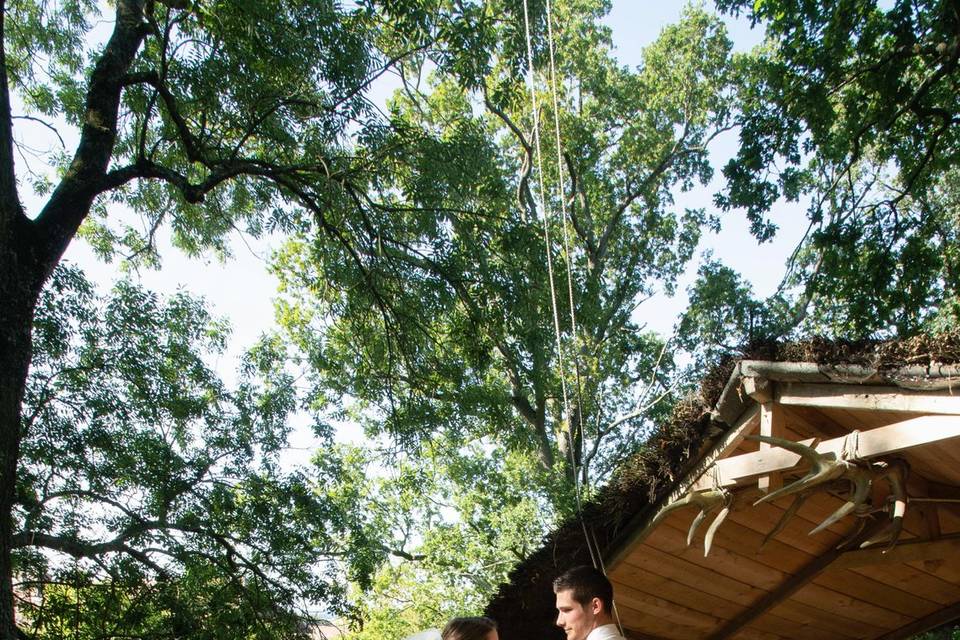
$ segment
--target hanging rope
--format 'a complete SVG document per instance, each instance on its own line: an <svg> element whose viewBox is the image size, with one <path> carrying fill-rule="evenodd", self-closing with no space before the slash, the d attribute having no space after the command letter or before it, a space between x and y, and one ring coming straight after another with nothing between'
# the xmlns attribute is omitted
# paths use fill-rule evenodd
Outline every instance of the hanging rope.
<svg viewBox="0 0 960 640"><path fill-rule="evenodd" d="M606 574L606 570L595 534L587 526L582 507L580 484L580 475L577 469L572 429L561 333L553 266L549 225L550 216L544 195L543 182L544 175L540 135L539 108L537 99L528 3L523 1L528 66L527 79L531 101L534 144L538 170L536 196L543 211L543 231L548 270L553 320L561 383L564 416L567 426L568 451L572 468L578 516L593 566ZM563 189L564 181L562 149L559 120L559 102L556 78L555 52L552 25L552 1L546 0L546 15L550 71L549 82L553 103L555 144L557 155L557 195L561 209L561 225L563 232L563 249L567 278L567 287L571 332L575 342L578 335L571 260L571 246L568 229L568 214ZM582 379L578 356L574 354L574 363L578 408L578 425L582 440L584 436ZM622 635L623 629L615 603L612 612ZM584 484L589 480L584 464Z"/></svg>
<svg viewBox="0 0 960 640"><path fill-rule="evenodd" d="M559 116L560 111L557 87L554 42L552 26L552 7L551 0L546 1L549 61L550 73L549 77L553 104L555 143L557 159L557 197L560 203L563 236L564 256L567 279L568 302L570 315L571 334L574 339L574 347L578 350L577 339L579 335L574 294L571 259L572 254L568 226L570 219L563 190L565 182L563 163ZM578 409L577 414L579 432L582 440L586 439L583 416L584 410L582 377L579 358L575 349L573 360L575 376ZM585 487L589 487L588 466L581 461L583 476L582 482Z"/></svg>
<svg viewBox="0 0 960 640"><path fill-rule="evenodd" d="M530 27L528 1L523 1L528 68L527 73L527 82L530 94L534 144L537 167L537 176L534 196L543 212L543 232L545 245L552 313L561 385L563 405L563 417L567 424L566 434L574 483L576 505L593 565L596 567L598 563L583 517L579 480L573 449L574 444L569 422L570 413L558 307L554 275L549 224L550 219L543 187L543 179L544 175L540 134L539 107L536 92L532 39ZM550 21L548 8L548 23Z"/></svg>
<svg viewBox="0 0 960 640"><path fill-rule="evenodd" d="M575 443L573 438L569 397L566 380L566 369L564 357L552 255L552 244L549 226L550 216L543 188L543 158L540 134L539 109L536 93L532 40L527 0L523 0L528 67L527 78L531 101L534 144L538 172L535 195L543 212L543 231L547 262L551 304L562 393L564 420L567 424L566 435L574 484L576 508L592 563L595 568L601 568L602 560L588 530L583 513L580 480L575 454ZM559 132L558 105L555 83L555 67L553 63L552 22L551 5L547 3L548 42L550 46L551 68L551 85L553 90L555 126L558 158L558 191L564 214L563 224L568 285L573 335L576 336L576 320L573 299L573 290L569 254L569 240L566 227L566 213L562 191L562 162ZM577 367L578 395L581 409L578 413L580 417L580 434L584 433L582 426L582 395L580 391L579 367Z"/></svg>

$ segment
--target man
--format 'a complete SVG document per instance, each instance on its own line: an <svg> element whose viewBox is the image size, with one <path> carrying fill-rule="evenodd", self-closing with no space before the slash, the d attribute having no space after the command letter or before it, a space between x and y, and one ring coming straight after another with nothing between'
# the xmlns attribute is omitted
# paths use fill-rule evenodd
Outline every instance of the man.
<svg viewBox="0 0 960 640"><path fill-rule="evenodd" d="M578 566L567 571L554 580L553 585L558 613L556 624L565 631L567 640L624 640L613 618L613 589L611 583L601 571L589 566Z"/></svg>

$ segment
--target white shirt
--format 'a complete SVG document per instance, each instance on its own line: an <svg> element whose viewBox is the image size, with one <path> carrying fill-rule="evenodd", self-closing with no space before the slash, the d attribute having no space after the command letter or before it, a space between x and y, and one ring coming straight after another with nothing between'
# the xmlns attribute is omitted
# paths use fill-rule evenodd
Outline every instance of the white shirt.
<svg viewBox="0 0 960 640"><path fill-rule="evenodd" d="M608 624L600 627L596 628L588 634L586 640L624 640L623 635L622 637L616 624Z"/></svg>

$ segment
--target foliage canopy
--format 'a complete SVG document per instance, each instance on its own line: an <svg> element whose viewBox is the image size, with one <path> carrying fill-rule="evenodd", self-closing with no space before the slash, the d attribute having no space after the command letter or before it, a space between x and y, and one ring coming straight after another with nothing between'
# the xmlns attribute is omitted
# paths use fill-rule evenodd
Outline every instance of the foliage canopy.
<svg viewBox="0 0 960 640"><path fill-rule="evenodd" d="M32 638L61 637L64 625L95 635L120 631L143 638L181 636L289 637L317 614L317 602L331 612L347 615L346 580L366 584L384 552L368 550L374 536L355 503L325 489L343 481L333 460L310 472L283 464L292 412L297 408L296 384L283 369L283 346L265 341L247 354L236 385L230 388L206 364L223 349L229 330L209 317L201 301L182 293L165 301L125 281L118 284L108 298L96 295L78 270L69 267L56 270L37 307L33 366L24 403L27 436L23 441L14 520L22 527L13 537L16 586L24 628ZM319 436L331 437L317 425Z"/></svg>
<svg viewBox="0 0 960 640"><path fill-rule="evenodd" d="M757 239L766 241L777 229L767 214L779 197L808 201L809 231L793 257L783 290L795 292L773 332L775 336L792 329L861 338L875 333L902 335L955 320L957 304L955 178L960 155L956 98L960 82L960 16L954 3L936 0L914 1L839 0L814 4L775 0L717 0L719 9L744 14L767 30L768 42L763 50L740 60L738 67L740 146L737 156L723 169L728 183L717 202L726 209L745 207Z"/></svg>

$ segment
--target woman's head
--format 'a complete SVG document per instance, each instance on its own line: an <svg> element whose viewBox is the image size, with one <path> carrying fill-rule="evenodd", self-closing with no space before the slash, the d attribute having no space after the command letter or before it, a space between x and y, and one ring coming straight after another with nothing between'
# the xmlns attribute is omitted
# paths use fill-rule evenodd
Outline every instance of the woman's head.
<svg viewBox="0 0 960 640"><path fill-rule="evenodd" d="M450 620L441 633L442 640L498 640L496 621L489 618L483 617L461 617Z"/></svg>

